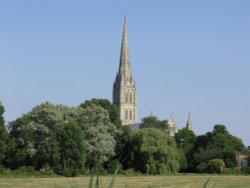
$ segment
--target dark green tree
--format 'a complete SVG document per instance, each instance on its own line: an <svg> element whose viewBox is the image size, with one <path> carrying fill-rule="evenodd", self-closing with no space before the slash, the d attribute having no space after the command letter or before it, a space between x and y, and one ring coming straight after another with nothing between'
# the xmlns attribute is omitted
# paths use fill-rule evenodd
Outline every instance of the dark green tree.
<svg viewBox="0 0 250 188"><path fill-rule="evenodd" d="M215 135L219 133L226 135L229 135L229 133L225 126L223 125L217 124L214 126L213 133L212 131L213 135Z"/></svg>
<svg viewBox="0 0 250 188"><path fill-rule="evenodd" d="M58 173L67 176L75 176L79 174L83 173L85 160L85 152L84 139L83 133L80 128L79 126L72 122L68 122L70 123L66 123L63 127L63 131L58 135L59 137L60 149L60 162L58 163L60 167Z"/></svg>
<svg viewBox="0 0 250 188"><path fill-rule="evenodd" d="M5 159L6 145L8 137L8 135L5 127L5 123L3 115L5 111L4 108L4 107L0 102L0 165L1 167L4 157Z"/></svg>
<svg viewBox="0 0 250 188"><path fill-rule="evenodd" d="M84 137L79 125L76 123L80 113L84 109L80 108L70 108L66 106L58 105L57 106L49 103L44 103L37 106L31 111L9 124L10 131L9 135L10 135L7 152L8 156L5 161L6 165L11 169L15 169L21 166L32 166L37 170L42 169L49 165L56 173L67 175L74 175L82 171L84 151L82 143ZM69 146L64 142L71 143L72 146ZM70 169L67 167L70 165ZM67 173L62 173L67 171ZM70 147L74 146L74 148Z"/></svg>
<svg viewBox="0 0 250 188"><path fill-rule="evenodd" d="M155 116L151 116L151 115L147 117L145 117L142 119L142 123L140 127L141 128L155 128L162 129L162 130L166 129L167 122L165 121L161 121Z"/></svg>
<svg viewBox="0 0 250 188"><path fill-rule="evenodd" d="M196 142L196 138L197 139L193 131L186 129L188 128L184 128L177 131L179 132L175 134L175 140L178 148L180 149L186 154L191 151L194 147Z"/></svg>
<svg viewBox="0 0 250 188"><path fill-rule="evenodd" d="M193 157L195 144L196 143L196 139L197 139L193 131L186 129L188 128L184 128L180 130L175 135L175 139L177 146L177 147L182 155L183 155L182 160L180 164L181 166L180 165L181 170L193 171L192 170L192 164L194 156Z"/></svg>
<svg viewBox="0 0 250 188"><path fill-rule="evenodd" d="M230 134L229 132L224 125L215 125L213 131L206 134L198 137L197 140L195 148L195 153L193 162L194 166L205 166L202 164L207 164L208 166L208 161L211 160L216 159L220 159L224 161L225 162L225 166L229 168L234 168L236 164L236 158L235 154L244 148L244 145L240 139Z"/></svg>

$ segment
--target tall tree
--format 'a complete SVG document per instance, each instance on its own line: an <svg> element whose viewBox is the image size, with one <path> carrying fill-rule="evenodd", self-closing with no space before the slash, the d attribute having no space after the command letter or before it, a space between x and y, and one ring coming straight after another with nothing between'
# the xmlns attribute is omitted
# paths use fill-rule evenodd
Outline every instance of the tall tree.
<svg viewBox="0 0 250 188"><path fill-rule="evenodd" d="M85 153L84 138L83 133L78 125L77 125L73 122L69 122L64 125L61 134L58 134L59 138L60 148L60 157L61 155L58 165L60 166L59 171L60 174L67 176L75 176L81 173L83 173L84 167L85 157Z"/></svg>
<svg viewBox="0 0 250 188"><path fill-rule="evenodd" d="M5 126L5 123L3 115L5 111L4 108L4 107L0 102L0 167L2 164L2 162L5 156L6 146L6 144L8 136Z"/></svg>
<svg viewBox="0 0 250 188"><path fill-rule="evenodd" d="M117 130L116 126L112 124L109 118L107 111L103 108L99 106L92 104L90 106L86 106L82 112L79 116L78 122L84 134L86 146L87 154L87 164L90 168L94 167L97 162L103 163L109 159L111 157L115 155L115 150L116 142L114 138L116 134L120 131Z"/></svg>
<svg viewBox="0 0 250 188"><path fill-rule="evenodd" d="M187 169L190 171L192 167L193 156L194 152L193 151L195 146L196 140L197 139L193 131L186 129L188 128L184 128L180 130L175 134L175 138L177 145L178 150L179 148L180 154L181 152L184 156L184 157L181 163L181 170L185 170Z"/></svg>
<svg viewBox="0 0 250 188"><path fill-rule="evenodd" d="M134 169L141 171L142 173L155 174L161 174L175 172L179 171L179 155L178 151L176 147L175 140L167 133L163 131L153 128L149 128L145 129L141 129L136 132L133 136L131 146L132 150L131 159L134 165Z"/></svg>

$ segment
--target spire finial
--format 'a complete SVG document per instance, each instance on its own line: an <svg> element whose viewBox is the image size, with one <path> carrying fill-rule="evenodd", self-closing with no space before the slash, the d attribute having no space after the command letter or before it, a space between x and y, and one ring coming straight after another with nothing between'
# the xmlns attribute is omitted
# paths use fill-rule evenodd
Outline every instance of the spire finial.
<svg viewBox="0 0 250 188"><path fill-rule="evenodd" d="M127 18L125 17L127 17L125 13L124 18L124 27L123 34L126 33L127 35L127 20L126 22Z"/></svg>

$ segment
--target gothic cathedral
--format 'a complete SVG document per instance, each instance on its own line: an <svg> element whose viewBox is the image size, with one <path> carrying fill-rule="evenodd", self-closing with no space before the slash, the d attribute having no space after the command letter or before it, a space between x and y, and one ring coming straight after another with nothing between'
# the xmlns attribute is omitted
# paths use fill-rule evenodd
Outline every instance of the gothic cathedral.
<svg viewBox="0 0 250 188"><path fill-rule="evenodd" d="M125 16L124 23L123 34L122 39L119 68L113 87L113 103L117 105L119 107L120 117L123 126L124 125L129 125L136 124L137 122L137 98L136 85L132 72L130 62L130 60L128 42L128 34L127 29L126 18Z"/></svg>

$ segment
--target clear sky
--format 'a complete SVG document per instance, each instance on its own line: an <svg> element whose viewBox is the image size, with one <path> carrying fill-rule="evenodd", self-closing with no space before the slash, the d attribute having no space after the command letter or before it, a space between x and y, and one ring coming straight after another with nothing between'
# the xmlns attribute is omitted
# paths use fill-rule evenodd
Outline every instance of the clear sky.
<svg viewBox="0 0 250 188"><path fill-rule="evenodd" d="M34 106L47 101L56 104L75 106L88 99L94 98L103 98L112 99L112 86L118 67L124 14L127 14L130 53L133 72L137 83L139 112L139 118L147 116L152 112L161 119L165 119L172 115L180 129L185 125L189 111L191 112L194 128L197 134L202 134L213 129L214 124L225 124L231 133L243 139L245 145L250 145L250 0L227 0L195 1L176 0L138 1L128 0L124 1L110 0L43 0L39 1L27 0L0 0L0 100L6 108L5 119L10 121L31 110Z"/></svg>

